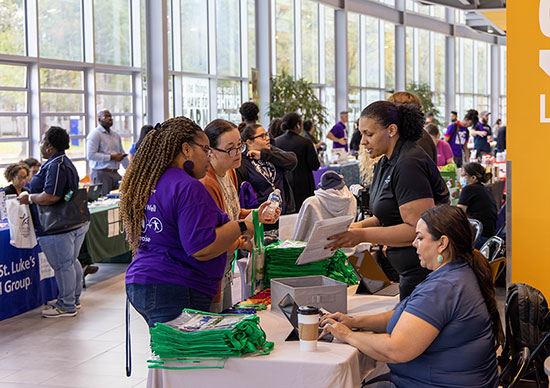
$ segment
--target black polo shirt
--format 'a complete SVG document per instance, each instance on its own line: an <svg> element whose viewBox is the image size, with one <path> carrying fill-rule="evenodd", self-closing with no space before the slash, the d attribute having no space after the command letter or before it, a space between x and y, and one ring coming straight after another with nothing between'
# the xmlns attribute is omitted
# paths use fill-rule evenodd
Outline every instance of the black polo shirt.
<svg viewBox="0 0 550 388"><path fill-rule="evenodd" d="M399 210L399 206L418 199L427 198L433 198L436 205L443 204L449 204L449 191L437 167L431 158L415 142L399 139L390 158L383 156L377 164L374 170L373 182L371 186L370 209L380 222L381 226L391 226L403 223Z"/></svg>
<svg viewBox="0 0 550 388"><path fill-rule="evenodd" d="M460 192L458 204L466 206L468 216L481 222L483 226L482 234L481 235L485 237L491 237L496 233L497 211L497 207L495 199L493 195L487 187L480 183L476 182L465 186Z"/></svg>

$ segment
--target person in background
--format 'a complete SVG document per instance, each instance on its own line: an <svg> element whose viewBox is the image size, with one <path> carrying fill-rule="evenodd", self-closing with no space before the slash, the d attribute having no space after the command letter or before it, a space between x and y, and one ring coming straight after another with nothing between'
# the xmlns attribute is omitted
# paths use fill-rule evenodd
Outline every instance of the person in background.
<svg viewBox="0 0 550 388"><path fill-rule="evenodd" d="M353 156L358 157L359 153L361 138L361 134L359 130L359 119L357 119L354 123L354 129L350 143L349 147L350 149L350 154Z"/></svg>
<svg viewBox="0 0 550 388"><path fill-rule="evenodd" d="M366 107L361 113L359 126L363 137L361 143L371 158L382 156L375 168L373 180L370 190L370 209L375 216L352 224L349 231L329 237L328 248L353 247L362 242L387 245L386 255L390 263L399 274L400 298L404 299L425 279L429 272L420 266L417 253L412 245L415 235L414 226L423 212L436 205L449 203L449 192L435 164L416 142L423 132L424 117L419 107L414 104L394 104L388 101L377 101Z"/></svg>
<svg viewBox="0 0 550 388"><path fill-rule="evenodd" d="M499 117L495 122L493 126L493 132L496 138L497 136L498 138L498 132L502 124L502 121Z"/></svg>
<svg viewBox="0 0 550 388"><path fill-rule="evenodd" d="M497 218L497 207L495 199L490 190L483 185L491 179L491 174L486 172L485 168L481 164L473 162L464 165L460 179L462 189L459 195L458 206L466 212L470 218L480 221L483 226L482 234L475 244L476 249L480 249L487 239L495 235Z"/></svg>
<svg viewBox="0 0 550 388"><path fill-rule="evenodd" d="M249 182L256 193L259 204L267 201L268 197L275 189L279 189L282 195L281 210L282 214L289 214L295 211L295 205L294 198L291 187L287 180L286 175L290 173L297 165L297 158L295 154L291 152L286 152L270 144L269 136L261 125L255 124L244 127L241 131L241 140L246 145L246 149L243 153L241 165L236 171L239 189L243 182ZM279 228L277 223L272 225L264 225L265 231ZM310 144L306 139L302 139Z"/></svg>
<svg viewBox="0 0 550 388"><path fill-rule="evenodd" d="M31 181L31 194L18 197L21 204L31 204L31 213L39 244L55 274L58 291L58 299L41 312L42 316L48 318L73 317L77 315L77 310L80 306L80 297L82 289L82 268L78 260L78 256L90 223L62 233L48 233L43 230L39 220L36 205L53 205L63 200L69 192L78 189L79 179L78 173L74 165L64 152L70 147L70 140L68 132L63 128L52 126L44 133L40 148L42 158L47 159L39 171Z"/></svg>
<svg viewBox="0 0 550 388"><path fill-rule="evenodd" d="M335 149L344 149L346 153L348 151L347 132L347 128L346 124L348 121L348 111L340 111L340 120L335 124L327 135L327 138L334 142L332 147Z"/></svg>
<svg viewBox="0 0 550 388"><path fill-rule="evenodd" d="M241 166L241 155L245 148L237 128L234 124L226 120L216 119L209 123L204 130L208 137L212 154L210 160L210 166L205 177L200 179L220 209L228 215L229 219L233 221L247 219L252 222L251 209L244 209L240 207L235 169ZM240 249L251 250L250 242L241 237L230 248L227 253L227 260L224 275L221 281L219 293L214 297L209 311L219 313L233 305L231 292L232 278L232 265L235 258L235 250ZM266 218L262 212L270 203L265 201L258 209L259 223L273 224L277 222L280 211L279 207L275 218Z"/></svg>
<svg viewBox="0 0 550 388"><path fill-rule="evenodd" d="M296 206L296 210L299 210L306 199L314 194L315 186L313 171L317 170L320 166L320 162L314 146L312 142L300 136L302 129L302 119L300 115L296 113L287 113L282 120L282 129L287 132L275 140L276 146L285 151L294 153L297 158L297 166L292 172L290 183L294 196Z"/></svg>
<svg viewBox="0 0 550 388"><path fill-rule="evenodd" d="M471 130L471 134L474 138L474 148L476 151L476 156L480 161L483 154L491 154L491 146L490 144L493 140L492 131L491 127L488 122L490 113L487 111L482 111L480 115L480 121L476 124L474 124L474 129Z"/></svg>
<svg viewBox="0 0 550 388"><path fill-rule="evenodd" d="M436 146L437 152L437 165L438 167L447 165L448 164L454 163L453 153L449 143L440 139L440 132L438 126L433 123L429 123L425 128L426 132L431 136L433 141Z"/></svg>
<svg viewBox="0 0 550 388"><path fill-rule="evenodd" d="M249 101L243 103L239 109L239 113L241 114L242 121L247 125L252 125L258 123L259 107L253 102Z"/></svg>
<svg viewBox="0 0 550 388"><path fill-rule="evenodd" d="M444 136L444 140L448 142L453 150L454 160L457 167L461 168L464 160L469 160L470 155L469 150L467 145L469 136L469 127L476 124L479 120L477 111L473 109L469 110L461 121L457 120L456 123L449 125Z"/></svg>
<svg viewBox="0 0 550 388"><path fill-rule="evenodd" d="M323 142L319 142L315 137L315 127L312 121L310 120L305 120L303 123L303 129L302 136L311 141L314 145L317 152L319 152L319 148L325 145L325 143Z"/></svg>
<svg viewBox="0 0 550 388"><path fill-rule="evenodd" d="M299 212L295 229L294 234L292 239L298 241L309 241L316 221L343 216L352 216L355 218L357 211L357 200L345 184L344 177L334 171L328 170L322 174L319 184L319 189L315 190L314 195L305 200Z"/></svg>
<svg viewBox="0 0 550 388"><path fill-rule="evenodd" d="M132 144L132 145L128 153L128 158L131 163L139 146L145 137L153 128L153 126L149 125L143 125L140 131L140 135L137 142Z"/></svg>
<svg viewBox="0 0 550 388"><path fill-rule="evenodd" d="M121 177L118 171L121 163L126 170L128 168L129 160L123 148L120 135L112 130L113 120L111 113L105 109L98 112L98 119L99 125L87 136L87 159L89 160L91 169L91 179L94 184L102 184L102 196L107 195L110 191L118 189Z"/></svg>
<svg viewBox="0 0 550 388"><path fill-rule="evenodd" d="M506 125L502 125L499 129L497 138L496 151L498 152L502 152L506 151Z"/></svg>
<svg viewBox="0 0 550 388"><path fill-rule="evenodd" d="M29 167L30 171L30 173L28 179L28 184L24 187L30 188L30 181L38 172L40 170L41 164L37 159L31 157L21 161L24 163Z"/></svg>
<svg viewBox="0 0 550 388"><path fill-rule="evenodd" d="M426 118L425 125L427 125L431 123L435 120L435 117L432 111L426 113Z"/></svg>
<svg viewBox="0 0 550 388"><path fill-rule="evenodd" d="M340 341L352 345L369 357L388 364L390 372L367 381L362 387L497 387L499 375L496 354L496 350L505 341L496 301L491 269L486 258L473 248L473 231L463 211L457 208L445 205L425 210L416 225L414 244L421 266L431 271L426 280L417 286L410 296L403 300L391 311L375 315L353 318L341 313L327 314L321 320L322 336L329 332Z"/></svg>
<svg viewBox="0 0 550 388"><path fill-rule="evenodd" d="M451 123L449 125L453 124L457 122L458 115L456 111L451 111L450 114Z"/></svg>
<svg viewBox="0 0 550 388"><path fill-rule="evenodd" d="M135 256L126 271L126 292L130 302L152 328L156 322L167 322L179 316L184 308L208 311L213 297L217 294L226 264L226 253L240 237L252 238L254 230L253 222L245 221L230 221L225 213L221 211L199 179L203 178L208 170L211 151L208 138L198 125L184 117L176 117L165 121L146 136L127 171L121 185L120 209L129 244Z"/></svg>
<svg viewBox="0 0 550 388"><path fill-rule="evenodd" d="M421 101L419 97L415 94L408 92L404 91L394 93L388 97L387 101L389 101L395 104L413 104L417 106L421 111L422 108ZM437 151L430 136L426 131L422 131L421 136L417 141L417 143L436 164L437 162Z"/></svg>
<svg viewBox="0 0 550 388"><path fill-rule="evenodd" d="M27 164L19 162L19 163L12 164L7 167L4 172L4 176L7 182L11 184L3 188L6 195L15 195L19 196L23 192L27 192L29 191L26 187L30 174L30 170Z"/></svg>

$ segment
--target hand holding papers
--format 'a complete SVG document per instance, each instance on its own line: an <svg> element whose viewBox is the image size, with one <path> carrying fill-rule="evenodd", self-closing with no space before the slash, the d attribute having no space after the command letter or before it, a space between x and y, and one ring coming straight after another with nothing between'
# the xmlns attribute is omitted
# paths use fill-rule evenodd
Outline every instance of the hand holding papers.
<svg viewBox="0 0 550 388"><path fill-rule="evenodd" d="M329 242L328 237L337 234L347 231L353 220L354 216L344 216L335 218L317 221L314 226L312 234L305 248L302 253L298 258L296 262L297 265L305 264L321 260L332 256L333 252L327 246Z"/></svg>

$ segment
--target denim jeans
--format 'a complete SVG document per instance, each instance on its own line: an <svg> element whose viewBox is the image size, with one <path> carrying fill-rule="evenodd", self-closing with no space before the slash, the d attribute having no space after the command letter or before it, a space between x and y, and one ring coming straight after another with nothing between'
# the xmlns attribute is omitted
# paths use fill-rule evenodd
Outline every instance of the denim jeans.
<svg viewBox="0 0 550 388"><path fill-rule="evenodd" d="M153 327L156 322L164 323L174 319L179 316L184 308L194 309L208 312L212 298L194 289L184 286L169 284L133 284L126 284L126 289L127 295L131 304L145 319L149 327Z"/></svg>
<svg viewBox="0 0 550 388"><path fill-rule="evenodd" d="M72 312L76 311L76 304L80 303L80 297L82 289L82 268L78 259L79 252L89 226L89 223L79 228L65 233L38 237L39 243L50 265L54 270L56 281L58 288L58 298L55 306L63 311Z"/></svg>

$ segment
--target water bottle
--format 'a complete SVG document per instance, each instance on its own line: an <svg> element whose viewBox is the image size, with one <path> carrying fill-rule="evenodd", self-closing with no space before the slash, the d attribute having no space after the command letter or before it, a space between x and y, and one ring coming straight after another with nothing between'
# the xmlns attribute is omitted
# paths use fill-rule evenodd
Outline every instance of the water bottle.
<svg viewBox="0 0 550 388"><path fill-rule="evenodd" d="M280 207L282 201L280 189L276 189L269 195L268 200L270 203L263 211L262 216L267 219L271 219L275 218L277 208Z"/></svg>

